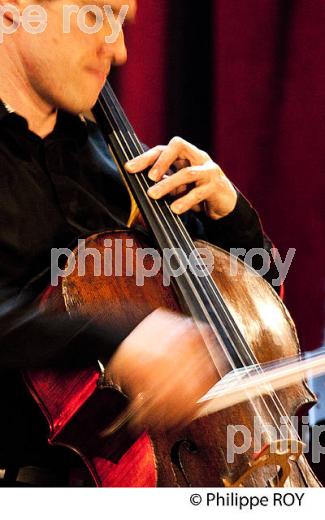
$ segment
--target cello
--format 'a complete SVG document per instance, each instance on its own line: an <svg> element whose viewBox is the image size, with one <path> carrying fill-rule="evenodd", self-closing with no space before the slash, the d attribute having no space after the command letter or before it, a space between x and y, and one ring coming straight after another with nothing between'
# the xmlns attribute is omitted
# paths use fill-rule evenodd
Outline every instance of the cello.
<svg viewBox="0 0 325 520"><path fill-rule="evenodd" d="M89 471L94 485L118 487L158 486L277 487L315 487L320 485L308 464L293 419L302 407L309 408L316 399L304 381L278 391L268 388L268 392L207 416L199 417L183 429L150 434L143 432L139 437L126 427L109 427L128 415L127 397L106 378L101 362L85 369L60 372L50 369L25 372L24 378L28 388L43 412L49 427L49 444L67 447L78 454ZM193 242L179 217L172 212L167 200L152 201L146 193L151 184L145 172L130 176L124 169L125 163L143 152L143 148L107 81L93 112L124 180L161 252L168 248L174 252L172 259L174 269L180 269L181 274L174 278L172 287L164 285L162 271L145 279L140 291L135 275L121 273L117 276L93 276L92 262L86 259L85 276L79 277L76 271L61 279L58 286L49 288L41 299L41 312L52 314L66 312L72 317L79 316L100 322L122 321L127 314L128 326L135 326L154 310L161 307L191 315L197 324L208 324L216 342L205 341L212 359L222 355L227 369L233 378L263 373L263 364L296 355L300 349L294 325L284 305L270 285L242 262L221 249L202 241ZM131 228L96 234L86 240L86 247L94 248L104 256L108 241L115 259L117 246L136 267L137 251L149 245L145 236ZM213 270L209 273L201 252L203 248L213 257ZM250 441L242 452L237 446L244 431ZM151 270L152 259L144 258L144 269ZM236 276L228 270L236 261ZM260 435L257 449L254 441L257 430ZM78 261L79 250L75 248L74 257ZM137 209L133 204L133 222Z"/></svg>

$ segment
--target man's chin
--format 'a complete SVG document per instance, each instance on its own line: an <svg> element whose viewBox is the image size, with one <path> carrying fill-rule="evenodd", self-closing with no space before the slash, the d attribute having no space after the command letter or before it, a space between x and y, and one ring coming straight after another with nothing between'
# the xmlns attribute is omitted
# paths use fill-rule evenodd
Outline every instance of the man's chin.
<svg viewBox="0 0 325 520"><path fill-rule="evenodd" d="M96 103L100 92L95 95L90 96L86 100L85 97L81 98L81 97L75 99L69 102L67 101L61 101L58 108L60 108L75 115L77 115L90 112Z"/></svg>

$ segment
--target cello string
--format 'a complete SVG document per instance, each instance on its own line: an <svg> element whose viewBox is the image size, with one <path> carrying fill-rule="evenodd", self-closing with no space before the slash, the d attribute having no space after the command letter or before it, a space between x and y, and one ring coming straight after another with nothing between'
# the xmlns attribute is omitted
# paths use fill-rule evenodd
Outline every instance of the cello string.
<svg viewBox="0 0 325 520"><path fill-rule="evenodd" d="M165 226L163 229L164 234L167 240L169 239L169 235L174 234L173 230L171 228L169 234L166 232L166 228L170 227L168 222L166 220L165 222ZM145 188L140 184L140 189L142 190L143 194L147 199L148 202L153 209L153 202L152 200L147 198L147 196ZM161 221L163 217L165 221L164 215L161 215L162 218L160 218ZM232 360L228 357L229 362L232 362ZM125 153L127 159L128 156L128 155L129 154ZM172 242L171 244L170 242L169 245L173 246ZM123 147L123 146L120 142L120 146ZM118 139L118 136L116 136L116 139ZM233 366L232 364L232 368L236 368ZM224 352L227 354L228 354L228 352ZM125 140L125 136L123 136L124 138ZM149 187L148 184L147 187ZM145 181L145 176L144 179Z"/></svg>
<svg viewBox="0 0 325 520"><path fill-rule="evenodd" d="M139 154L140 152L141 154L140 145L137 145L137 143L133 142L133 143L135 146ZM127 160L129 158L127 153L124 150L125 154ZM126 141L126 137L123 135L124 141L125 139ZM131 153L130 147L128 145L129 151ZM129 136L132 138L132 135ZM146 196L146 193L143 194ZM244 362L243 365L244 366L245 366ZM132 154L131 157L133 156ZM127 126L126 124L125 126ZM123 131L122 133L123 134ZM271 413L270 414L271 416Z"/></svg>
<svg viewBox="0 0 325 520"><path fill-rule="evenodd" d="M112 97L113 101L114 101L113 106L117 115L128 131L130 137L138 153L141 153L141 146L137 139L131 126L111 87L107 82L107 87L105 87L107 95ZM166 203L165 204L167 209L175 227L178 228L178 232L183 236L183 239L187 244L190 251L196 251L195 247L178 216L177 218ZM219 306L222 310L233 329L236 325L230 314L226 314L227 309L221 297L217 292L216 287L214 283L209 276L206 276L205 281L209 284L209 288L212 292L213 298L217 300ZM258 361L252 357L252 352L242 337L239 338L239 331L235 329L234 330L237 336L237 340L240 339L245 351L250 360L251 364ZM204 269L205 267L200 256L198 254L196 259ZM142 186L143 194L147 201L149 200L146 192ZM170 229L170 231L173 231L170 226L163 215L166 224ZM124 140L127 142L127 137L123 135ZM119 129L122 126L116 123ZM125 152L126 159L129 155ZM130 153L132 153L129 146L128 146ZM147 188L149 187L148 183L146 182ZM243 367L245 365L241 359ZM145 177L143 177L145 181L147 181ZM222 304L224 308L222 309Z"/></svg>
<svg viewBox="0 0 325 520"><path fill-rule="evenodd" d="M260 415L256 409L255 406L254 406L256 413L257 416ZM275 422L275 426L278 426L276 424ZM193 314L194 316L194 311Z"/></svg>
<svg viewBox="0 0 325 520"><path fill-rule="evenodd" d="M278 427L277 423L265 401L263 396L263 400L264 404L268 411L270 416L272 419L274 423L276 428L280 431L281 436L282 432ZM125 156L126 160L130 159L130 158L134 157L130 149L130 146L128 145L126 137L122 131L121 133L128 146L130 154L129 156L125 149L124 151ZM139 186L142 190L144 196L148 201L148 197L146 193L144 188L139 181L137 181L139 185ZM134 141L133 143L139 155L143 150L140 149L140 143L138 147ZM257 411L256 408L255 403L252 403L258 418L259 417L260 419L260 415ZM148 188L149 187L148 183L146 181L147 187ZM143 178L143 182L147 179ZM176 219L173 220L175 220L175 224L177 224ZM130 136L132 140L132 133ZM244 362L242 366L245 366ZM184 232L183 234L183 239L184 237ZM252 356L250 356L251 358L252 360ZM165 217L164 220L166 221ZM165 223L169 224L168 222ZM210 284L211 286L211 281ZM214 288L214 283L213 286ZM123 149L123 145L122 148Z"/></svg>
<svg viewBox="0 0 325 520"><path fill-rule="evenodd" d="M133 144L135 147L138 153L143 153L143 148L141 151L141 147L140 143L137 144L133 138L133 132L127 132L129 133L129 137L133 140ZM180 228L180 232L182 233L184 239L186 240L186 236L183 232L183 231L178 224L174 214L172 213L173 218L174 216L175 224ZM124 149L125 156L127 160L128 159L134 157L129 146L128 146L130 155L129 157L127 153ZM254 361L250 350L247 350L247 349L246 345L243 345L246 351L250 356L251 360ZM270 415L274 421L275 421L269 408L265 402L265 405L268 409ZM145 190L142 190L145 197L147 198L147 193L146 195ZM126 138L122 130L121 134L123 135L124 140L126 140ZM130 128L131 130L131 125L127 124L125 124L125 126ZM123 121L124 123L128 122L128 121L125 115L125 121ZM234 345L235 348L239 354L239 352L236 346ZM117 106L118 102L116 98L116 105L114 106ZM212 287L213 289L215 288L214 283ZM280 406L283 408L283 412L285 413L283 406ZM245 367L245 365L243 362L243 367ZM211 283L208 279L208 283L209 281L211 286ZM275 404L276 404L275 400L273 399ZM112 90L113 96L114 94ZM283 404L280 402L281 405ZM264 402L264 397L263 400Z"/></svg>
<svg viewBox="0 0 325 520"><path fill-rule="evenodd" d="M130 137L132 138L134 146L135 146L139 154L140 153L144 150L140 150L140 143L136 143L131 134ZM128 128L128 127L132 130L131 126L125 116L123 120L124 125ZM111 94L113 98L113 96L115 97L114 102L114 107L118 106L118 102L112 90ZM122 106L121 108L121 112L122 114L118 114L122 120L123 111ZM182 229L180 227L180 231L183 235L185 239L186 238ZM251 351L248 351L250 355L251 361L252 361ZM213 283L213 286L212 286L215 292L215 286ZM217 294L213 295L219 299L219 298ZM125 154L128 159L128 155L126 152ZM175 224L177 224L177 222L175 219ZM190 248L193 249L194 245ZM248 348L245 345L246 349ZM108 92L107 87L106 90ZM174 218L174 214L172 214L173 216ZM199 259L201 260L200 256ZM124 137L126 140L125 136ZM129 149L130 151L130 146ZM211 286L211 281L210 284Z"/></svg>
<svg viewBox="0 0 325 520"><path fill-rule="evenodd" d="M110 88L108 84L106 90L108 94L108 92L107 88L109 87L111 92L109 94L113 97L114 101L114 107L118 106L121 111L121 114L117 114L121 119L124 114L123 123L127 129L131 129L132 133L128 136L133 140L133 145L137 148L138 154L142 152L140 143L136 143L133 137L133 133L131 126L123 112L123 108L119 106L119 103L111 88ZM167 207L174 222L175 226L179 228L179 233L183 235L184 241L186 240L190 244L189 248L191 251L195 249L194 244L190 242L188 235L182 224L180 227L179 222L180 224L179 218L174 215L166 203L166 207ZM214 293L213 296L218 299L219 307L222 303L218 294L216 294L216 288L214 283L207 277L206 277L209 284ZM250 361L253 361L251 353L251 350L248 350L248 346L245 345L246 350L250 357ZM200 256L197 256L197 260L200 262L203 267L205 267L202 261ZM143 191L143 194L146 198L148 201L148 197L145 191ZM128 154L125 152L126 158L128 158ZM125 141L127 136L123 135ZM165 221L168 226L170 224ZM129 150L131 154L131 152L129 146ZM119 127L122 125L118 125Z"/></svg>
<svg viewBox="0 0 325 520"><path fill-rule="evenodd" d="M124 118L125 125L129 131L129 135L133 143L140 155L143 151L139 142L137 146L137 144L135 141L137 138L133 131L133 130L126 116ZM286 411L282 402L279 398L277 394L276 395L273 390L273 396L271 393L270 395L274 404L280 415L287 416ZM179 229L185 240L187 239L186 235L183 231L182 227L177 224L179 219L175 217L174 213L172 213L172 217L174 221L174 223ZM255 360L251 354L250 356L251 350L249 347L244 344L245 351L249 353L252 364ZM277 427L276 421L272 414L263 397L264 404L268 411L270 416L273 420ZM120 105L112 89L110 88L112 95L115 99L115 106L120 107ZM296 436L296 433L293 424L290 418L291 428L287 427L288 433L291 429L291 435L294 431ZM207 277L209 282L213 289L215 288L215 284ZM121 106L121 111L122 115L124 115L123 109ZM147 199L147 195L145 192L144 195ZM142 181L146 181L145 177ZM260 368L260 372L264 371ZM286 424L289 425L289 420ZM133 140L133 134L135 137ZM127 159L127 154L125 154L125 155ZM131 158L134 156L131 154ZM238 350L235 345L236 350ZM147 183L147 187L149 187Z"/></svg>
<svg viewBox="0 0 325 520"><path fill-rule="evenodd" d="M167 209L175 227L178 228L178 232L183 236L183 240L187 242L187 246L191 252L196 250L194 245L183 226L178 217L174 216L166 202L165 204ZM216 293L216 286L207 275L206 279L213 293L213 298L217 300L219 306L225 315L225 317L232 327L236 326L235 322L230 320L231 316L225 312L227 310L223 302L220 295ZM120 109L122 114L116 113L121 119L124 114L124 120L122 121L126 127L131 129L132 133L128 136L133 140L133 144L136 148L138 153L141 153L141 144L135 142L136 136L133 137L134 132L132 130L131 126L123 112L122 106ZM251 350L248 347L248 345L244 345L246 352L249 357L251 364L258 361L253 359ZM201 257L197 254L196 260L204 270L205 266L202 261ZM111 95L114 96L114 107L119 105L118 101L112 91ZM148 196L142 186L143 195L148 202ZM165 222L170 229L170 231L174 231L170 227L169 221L168 223L164 217ZM123 135L125 142L127 136ZM150 186L146 182L147 188ZM245 365L241 359L243 367ZM223 303L224 309L222 309L222 303ZM238 337L239 331L236 331ZM241 338L241 342L243 343L243 338ZM142 178L146 181L146 177ZM126 152L126 159L128 156ZM129 146L129 151L131 152Z"/></svg>

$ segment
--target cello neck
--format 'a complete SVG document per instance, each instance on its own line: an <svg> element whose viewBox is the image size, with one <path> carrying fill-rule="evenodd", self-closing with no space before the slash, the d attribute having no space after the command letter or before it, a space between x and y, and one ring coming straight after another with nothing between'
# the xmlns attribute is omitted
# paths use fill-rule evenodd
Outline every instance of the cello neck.
<svg viewBox="0 0 325 520"><path fill-rule="evenodd" d="M240 368L257 362L255 357L242 335L220 293L198 252L181 219L171 211L167 200L153 200L148 196L147 191L152 184L145 171L132 175L125 170L125 163L143 153L144 149L108 82L106 83L93 110L94 115L122 175L153 235L161 252L168 252L169 261L173 273L178 272L178 276L171 276L173 283L173 287L176 291L184 309L188 313L199 323L206 323L211 327L232 367Z"/></svg>

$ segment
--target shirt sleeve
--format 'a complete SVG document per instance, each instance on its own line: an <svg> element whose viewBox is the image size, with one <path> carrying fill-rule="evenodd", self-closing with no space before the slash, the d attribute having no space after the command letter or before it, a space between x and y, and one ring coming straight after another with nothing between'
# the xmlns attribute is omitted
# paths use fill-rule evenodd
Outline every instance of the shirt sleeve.
<svg viewBox="0 0 325 520"><path fill-rule="evenodd" d="M98 359L107 362L113 354L121 342L131 331L117 323L108 323L104 325L84 318L70 318L68 314L56 315L52 317L43 314L36 305L23 301L18 297L1 298L0 311L0 370L16 370L52 366L56 364L66 367L70 365L75 366L86 366ZM188 212L183 218L184 222L192 236L206 240L228 251L234 248L262 248L269 252L272 246L271 242L263 232L261 222L256 212L242 194L238 193L237 205L230 214L216 221L208 218L204 213L198 215L193 212ZM265 278L270 282L279 275L272 264ZM254 267L258 268L257 263Z"/></svg>
<svg viewBox="0 0 325 520"><path fill-rule="evenodd" d="M67 314L62 313L51 317L41 312L36 305L16 303L9 307L8 302L0 310L0 371L8 371L22 369L42 368L58 365L66 367L72 366L77 367L87 366L91 363L95 363L97 359L107 362L121 342L131 331L121 327L117 324L108 323L103 325L86 318L72 318Z"/></svg>
<svg viewBox="0 0 325 520"><path fill-rule="evenodd" d="M261 269L263 261L261 254L264 250L266 252L269 260L269 265L267 273L263 276L272 286L280 294L282 285L278 283L279 275L271 250L274 247L271 241L264 231L258 214L247 199L237 189L237 202L233 211L226 216L218 220L214 220L210 218L204 213L197 214L193 212L189 212L183 219L184 222L191 235L209 242L227 251L237 255L241 259L245 260L246 253L256 248L256 254L251 257L251 267L257 270ZM244 250L240 253L239 249ZM277 280L277 284L273 283Z"/></svg>

